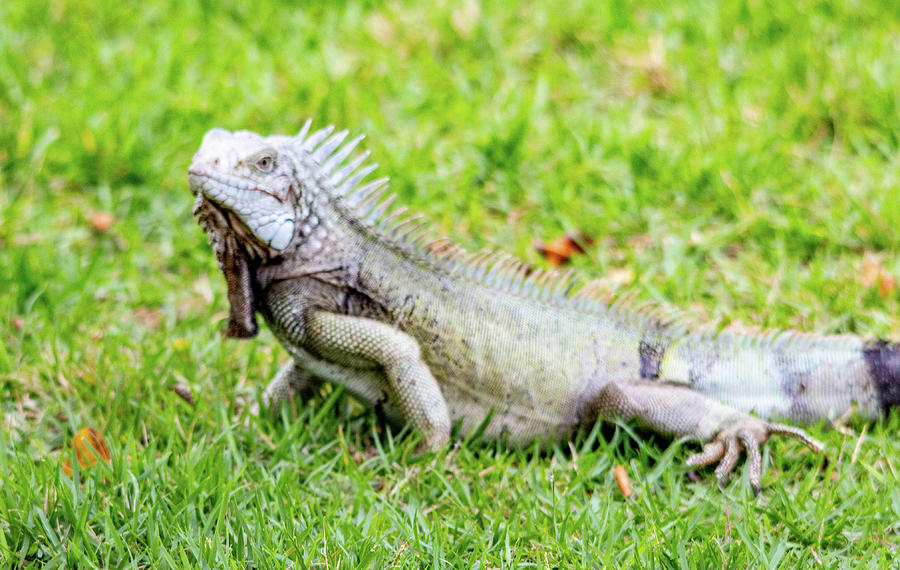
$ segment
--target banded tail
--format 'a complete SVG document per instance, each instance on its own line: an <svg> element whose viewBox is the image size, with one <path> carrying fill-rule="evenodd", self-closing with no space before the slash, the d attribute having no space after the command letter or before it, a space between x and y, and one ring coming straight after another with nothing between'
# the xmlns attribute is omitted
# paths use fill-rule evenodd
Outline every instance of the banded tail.
<svg viewBox="0 0 900 570"><path fill-rule="evenodd" d="M870 419L880 418L892 408L900 406L900 344L880 340L870 341L851 336L819 336L791 331L773 331L759 336L723 332L714 336L691 334L665 342L665 334L641 345L641 372L644 377L687 382L694 390L746 412L753 412L766 419L785 419L805 423L836 419L853 410L862 417Z"/></svg>

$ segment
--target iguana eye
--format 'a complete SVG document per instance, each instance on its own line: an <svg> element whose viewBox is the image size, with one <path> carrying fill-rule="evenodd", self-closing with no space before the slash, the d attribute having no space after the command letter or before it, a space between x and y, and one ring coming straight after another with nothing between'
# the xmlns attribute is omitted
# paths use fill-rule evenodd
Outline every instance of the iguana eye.
<svg viewBox="0 0 900 570"><path fill-rule="evenodd" d="M271 155L266 154L259 157L256 163L256 167L261 171L265 173L269 173L273 170L275 161Z"/></svg>

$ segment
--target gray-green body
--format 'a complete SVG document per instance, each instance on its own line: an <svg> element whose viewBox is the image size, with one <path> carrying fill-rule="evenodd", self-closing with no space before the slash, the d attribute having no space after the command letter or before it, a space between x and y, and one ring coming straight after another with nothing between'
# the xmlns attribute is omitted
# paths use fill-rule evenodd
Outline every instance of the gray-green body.
<svg viewBox="0 0 900 570"><path fill-rule="evenodd" d="M756 334L696 332L650 313L601 303L592 284L577 288L568 276L533 270L508 255L467 253L446 241L429 241L389 213L382 180L362 186L359 181L370 171L357 160L340 167L357 141L341 146L345 133L331 136L328 129L307 136L308 124L298 137L269 137L213 130L205 139L191 169L191 184L198 196L197 211L209 231L229 286L231 336L252 336L257 331L252 311L258 310L294 358L271 384L266 395L274 401L316 379L340 383L361 399L422 430L428 447L443 445L454 422L466 432L487 422L485 437L502 435L514 441L557 439L601 418L634 419L657 431L712 441L690 463L722 462L717 472L723 480L733 467L741 447L751 456L751 480L759 485L759 444L774 432L794 436L816 447L801 431L765 421L774 417L806 422L839 417L852 409L871 419L898 402L900 361L893 346L846 336L829 337L778 331Z"/></svg>

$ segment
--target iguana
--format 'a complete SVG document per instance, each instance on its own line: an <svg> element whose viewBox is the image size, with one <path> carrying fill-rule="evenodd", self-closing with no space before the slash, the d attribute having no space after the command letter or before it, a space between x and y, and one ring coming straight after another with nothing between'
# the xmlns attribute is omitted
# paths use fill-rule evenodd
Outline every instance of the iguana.
<svg viewBox="0 0 900 570"><path fill-rule="evenodd" d="M623 304L606 304L597 297L597 284L578 286L572 275L530 267L509 254L486 252L469 253L447 240L425 238L424 223L393 206L385 178L365 182L376 165L366 163L368 152L349 158L362 138L328 127L311 133L309 120L297 136L263 136L247 131L211 130L205 135L189 169L189 184L196 197L194 213L207 231L226 281L230 312L226 336L251 337L257 333L257 311L292 356L268 386L263 398L272 403L323 379L343 386L357 398L420 431L429 450L446 444L456 423L462 434L481 427L484 437L507 437L510 441L559 440L600 419L634 421L657 432L704 441L703 449L686 460L688 465L718 464L715 474L723 485L743 451L748 455L749 481L758 493L761 477L760 445L773 435L791 436L817 452L823 447L799 428L768 421L773 418L809 423L854 411L865 418L876 418L900 403L900 350L896 344L850 336L823 336L787 330L753 334L698 331Z"/></svg>

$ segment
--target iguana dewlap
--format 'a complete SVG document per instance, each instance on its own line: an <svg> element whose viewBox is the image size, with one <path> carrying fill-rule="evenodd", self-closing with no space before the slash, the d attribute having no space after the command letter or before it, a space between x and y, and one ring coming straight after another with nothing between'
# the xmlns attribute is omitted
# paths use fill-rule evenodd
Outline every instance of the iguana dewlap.
<svg viewBox="0 0 900 570"><path fill-rule="evenodd" d="M688 459L688 464L720 463L716 475L724 482L743 448L749 456L751 484L759 488L761 465L759 446L772 434L791 435L815 450L822 447L799 429L768 422L775 417L804 423L840 416L852 409L866 418L876 418L900 402L900 354L895 345L847 336L820 336L783 330L754 335L694 332L646 313L598 301L591 283L578 288L570 277L529 267L509 254L469 253L448 241L425 239L419 222L385 197L386 179L364 182L375 166L364 164L368 153L349 158L362 136L345 143L347 131L332 134L332 126L309 134L309 121L295 138L214 129L206 134L189 170L190 187L197 196L195 212L208 231L227 283L231 312L227 333L231 336L254 336L257 330L255 315L258 311L293 357L266 389L266 398L274 403L311 382L326 380L345 386L354 396L419 429L431 449L446 443L456 422L464 434L488 421L484 434L523 441L566 437L579 427L604 419L633 420L658 432L708 441L702 452Z"/></svg>

